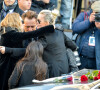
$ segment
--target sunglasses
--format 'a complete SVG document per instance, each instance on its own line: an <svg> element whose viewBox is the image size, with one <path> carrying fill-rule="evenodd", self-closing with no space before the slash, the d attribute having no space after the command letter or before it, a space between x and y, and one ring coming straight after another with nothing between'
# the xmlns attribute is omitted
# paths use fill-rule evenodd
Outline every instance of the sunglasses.
<svg viewBox="0 0 100 90"><path fill-rule="evenodd" d="M40 24L41 22L38 18L37 22Z"/></svg>

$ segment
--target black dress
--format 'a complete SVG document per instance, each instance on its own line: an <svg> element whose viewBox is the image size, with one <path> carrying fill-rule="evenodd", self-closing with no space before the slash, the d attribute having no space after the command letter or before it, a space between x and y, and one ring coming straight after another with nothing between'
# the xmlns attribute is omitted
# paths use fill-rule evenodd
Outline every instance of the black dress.
<svg viewBox="0 0 100 90"><path fill-rule="evenodd" d="M12 30L12 28L8 27L6 29L7 32L6 33L1 35L1 46L4 46L14 48L21 48L22 46L22 42L24 39L31 38L35 37L40 36L45 33L49 33L54 32L54 29L52 25L46 27L44 27L38 30L30 32L16 32L17 30L18 29ZM8 80L13 70L15 65L18 60L19 59L11 57L11 54L7 53L5 54L0 54L0 90L7 90L8 88Z"/></svg>

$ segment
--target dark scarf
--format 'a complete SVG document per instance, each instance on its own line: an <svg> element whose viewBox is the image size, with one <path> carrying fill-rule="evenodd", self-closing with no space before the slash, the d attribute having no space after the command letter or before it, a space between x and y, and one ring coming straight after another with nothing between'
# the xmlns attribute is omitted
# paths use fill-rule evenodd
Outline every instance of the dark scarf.
<svg viewBox="0 0 100 90"><path fill-rule="evenodd" d="M17 0L15 0L14 4L9 6L6 6L3 0L3 4L2 8L3 8L1 12L1 20L0 21L6 16L9 11L10 10L14 9L17 5Z"/></svg>
<svg viewBox="0 0 100 90"><path fill-rule="evenodd" d="M4 2L3 0L3 8L5 11L10 10L15 8L17 4L17 0L15 0L14 4L9 6L6 6Z"/></svg>

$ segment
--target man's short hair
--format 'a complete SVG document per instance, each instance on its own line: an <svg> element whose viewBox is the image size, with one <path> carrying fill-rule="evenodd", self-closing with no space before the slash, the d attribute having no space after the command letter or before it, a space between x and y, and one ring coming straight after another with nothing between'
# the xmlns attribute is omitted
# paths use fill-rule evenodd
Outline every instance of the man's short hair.
<svg viewBox="0 0 100 90"><path fill-rule="evenodd" d="M28 11L27 12L22 14L22 16L23 22L25 18L32 19L34 18L37 19L37 15L36 12L30 10Z"/></svg>

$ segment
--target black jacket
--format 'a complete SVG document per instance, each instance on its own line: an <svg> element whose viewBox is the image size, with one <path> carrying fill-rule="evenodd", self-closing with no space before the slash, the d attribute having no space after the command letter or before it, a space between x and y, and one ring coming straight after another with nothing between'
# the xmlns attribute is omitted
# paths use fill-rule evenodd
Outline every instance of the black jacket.
<svg viewBox="0 0 100 90"><path fill-rule="evenodd" d="M48 64L49 68L49 74L50 76L48 77L54 77L61 76L61 74L65 74L69 73L69 67L68 58L66 54L66 48L72 48L70 49L75 50L77 47L75 43L71 41L68 37L66 37L62 31L56 30L53 32L55 33L47 34L44 35L39 38L39 41L43 44L44 48L43 60Z"/></svg>
<svg viewBox="0 0 100 90"><path fill-rule="evenodd" d="M15 32L18 30L14 29L16 30L13 30L9 27L6 28L8 32L5 32L7 33L1 35L1 46L4 46L14 48L21 48L22 46L22 41L25 39L35 37L40 36L45 33L49 33L54 31L53 26L48 26L44 28L42 28L40 29L35 31L29 32L22 32L24 33L20 32ZM13 70L15 65L19 58L11 57L11 53L8 53L4 54L0 54L0 90L7 90L8 88L8 79L10 76Z"/></svg>
<svg viewBox="0 0 100 90"><path fill-rule="evenodd" d="M37 78L35 76L35 70L36 72L35 67L35 66L33 62L30 63L32 64L28 64L28 61L26 65L24 61L23 64L25 64L25 65L22 72L20 71L22 70L18 70L16 65L14 69L14 70L10 78L9 77L9 81L8 84L10 89L17 87L26 86L24 85L29 85L33 84L32 81L32 80ZM48 78L48 72L47 73L47 77L45 78ZM48 70L48 68L46 69Z"/></svg>
<svg viewBox="0 0 100 90"><path fill-rule="evenodd" d="M46 4L42 1L38 1L34 0L31 7L33 8L31 9L37 13L41 12L40 11L45 9L52 10L55 8L55 5L51 3L47 4Z"/></svg>

